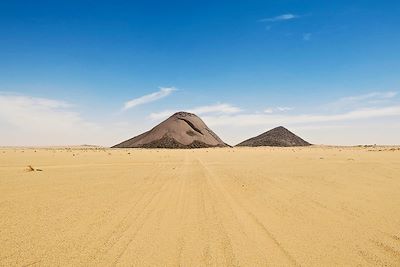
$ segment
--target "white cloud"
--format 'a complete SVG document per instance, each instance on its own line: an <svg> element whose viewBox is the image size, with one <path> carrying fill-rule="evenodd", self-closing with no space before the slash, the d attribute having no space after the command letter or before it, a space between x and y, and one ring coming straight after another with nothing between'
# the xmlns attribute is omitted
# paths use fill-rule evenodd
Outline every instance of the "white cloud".
<svg viewBox="0 0 400 267"><path fill-rule="evenodd" d="M64 101L50 99L44 98L25 96L23 95L0 93L0 100L4 100L6 99L10 101L16 106L25 106L34 105L43 108L67 108L72 106L72 105ZM3 104L5 104L4 101Z"/></svg>
<svg viewBox="0 0 400 267"><path fill-rule="evenodd" d="M188 111L196 114L200 114L215 113L232 114L240 112L241 110L240 108L233 106L229 104L224 103L220 103L215 105L202 106L191 109Z"/></svg>
<svg viewBox="0 0 400 267"><path fill-rule="evenodd" d="M176 110L163 110L165 111L150 113L149 118L153 119L154 120L159 120L164 119L170 116L176 112L178 111Z"/></svg>
<svg viewBox="0 0 400 267"><path fill-rule="evenodd" d="M333 109L325 110L321 108L314 113L284 113L293 109L292 107L284 106L279 106L266 108L263 113L246 113L239 108L231 110L231 113L223 108L214 108L220 104L189 109L186 111L196 112L226 143L235 144L245 139L266 131L277 126L282 125L292 129L302 137L314 143L337 144L347 144L345 145L375 143L386 144L395 144L400 142L400 126L392 127L390 131L383 131L392 125L400 125L400 104L395 99L397 92L376 92L357 96L345 97L336 102L349 102L353 103L335 111ZM158 113L150 114L153 119L163 119L173 114L177 110L169 110ZM380 105L370 104L378 100L393 100ZM372 125L381 125L377 128ZM369 130L365 130L369 127L374 129ZM230 107L236 106L228 105Z"/></svg>
<svg viewBox="0 0 400 267"><path fill-rule="evenodd" d="M277 112L284 112L289 111L295 109L291 107L269 107L264 110L264 113L268 113L269 114Z"/></svg>
<svg viewBox="0 0 400 267"><path fill-rule="evenodd" d="M399 144L400 142L400 105L377 108L365 108L334 114L305 114L297 115L250 113L252 114L208 115L202 117L206 124L210 126L224 141L230 144L234 144L278 126L284 126L294 131L300 136L313 143L347 145L374 143L383 144ZM381 129L388 129L392 125L399 125L389 131L384 131ZM341 129L341 125L347 125L348 129L345 130ZM369 126L370 130L366 130Z"/></svg>
<svg viewBox="0 0 400 267"><path fill-rule="evenodd" d="M376 92L367 94L342 98L336 102L346 103L345 107L335 111L331 109L323 111L321 108L314 113L284 113L292 108L285 106L281 106L266 108L263 113L252 113L246 112L231 104L221 103L191 108L185 110L198 114L226 142L233 144L277 126L282 125L292 129L302 137L314 143L339 144L379 143L393 144L400 143L400 106L396 92ZM11 94L0 93L0 145L75 145L84 144L111 145L136 135L154 126L154 121L144 120L139 116L134 118L130 114L129 119L122 117L113 117L107 121L107 116L101 116L102 121L94 123L84 118L75 105L60 100ZM163 119L180 110L167 110L150 114L150 118L157 120ZM379 100L388 102L378 105L369 103ZM365 106L359 106L361 102Z"/></svg>
<svg viewBox="0 0 400 267"><path fill-rule="evenodd" d="M289 111L294 109L291 107L277 107L278 110L284 112L285 111Z"/></svg>
<svg viewBox="0 0 400 267"><path fill-rule="evenodd" d="M261 19L260 22L275 22L291 20L299 18L300 16L293 14L289 13L287 14L283 14L278 16L267 18Z"/></svg>
<svg viewBox="0 0 400 267"><path fill-rule="evenodd" d="M125 110L141 105L156 101L163 98L168 96L169 95L173 92L177 90L176 88L172 87L159 87L160 90L156 92L146 95L133 99L124 103L123 111L124 110Z"/></svg>
<svg viewBox="0 0 400 267"><path fill-rule="evenodd" d="M82 118L80 114L70 109L73 105L57 100L20 95L4 94L0 94L0 129L2 145L22 145L39 144L43 145L54 144L80 144L83 142L99 141L90 138L96 136L100 128L95 124L87 121Z"/></svg>
<svg viewBox="0 0 400 267"><path fill-rule="evenodd" d="M217 103L219 104L203 106L192 108L185 110L185 111L193 113L197 115L201 115L208 114L212 113L216 115L221 114L233 114L241 112L241 109L235 106L225 103ZM152 113L148 116L152 119L157 120L166 118L174 113L178 111L179 110L165 110L160 112Z"/></svg>
<svg viewBox="0 0 400 267"><path fill-rule="evenodd" d="M387 91L385 92L373 92L365 94L340 98L339 100L333 102L326 105L328 108L341 109L347 108L350 109L365 107L369 107L383 104L387 105L390 101L396 97L398 93L393 91Z"/></svg>
<svg viewBox="0 0 400 267"><path fill-rule="evenodd" d="M311 123L316 123L338 121L343 121L365 119L394 116L400 116L400 105L398 106L392 106L380 108L369 108L359 109L344 113L334 114L314 114L292 115L281 115L259 114L243 114L231 115L205 116L204 119L211 125L233 125L237 126L272 125L298 124Z"/></svg>
<svg viewBox="0 0 400 267"><path fill-rule="evenodd" d="M353 102L365 100L374 99L388 99L393 98L399 93L392 91L388 91L386 92L373 92L366 94L355 96L351 96L342 98L338 101L347 102Z"/></svg>

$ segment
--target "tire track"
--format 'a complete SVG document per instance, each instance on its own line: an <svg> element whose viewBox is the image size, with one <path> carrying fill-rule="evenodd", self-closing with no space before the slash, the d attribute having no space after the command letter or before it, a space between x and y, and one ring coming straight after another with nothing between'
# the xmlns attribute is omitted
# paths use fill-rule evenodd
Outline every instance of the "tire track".
<svg viewBox="0 0 400 267"><path fill-rule="evenodd" d="M151 194L146 193L142 194L129 210L126 214L120 221L117 226L113 227L112 232L108 235L107 239L104 243L103 248L100 252L96 253L102 258L105 258L116 245L125 237L125 233L131 229L132 227L137 225L137 221L143 216L143 223L139 224L139 228L141 228L146 220L151 214L143 214L146 210L154 201L168 184L169 180L165 180L165 181L156 187L151 189ZM152 187L157 182L157 177L159 177L162 172L160 171L154 175L147 185L140 187L147 190L142 190L145 192L149 191L149 187ZM138 209L140 206L140 210Z"/></svg>
<svg viewBox="0 0 400 267"><path fill-rule="evenodd" d="M236 217L240 215L237 208L239 208L241 212L240 213L250 218L254 225L258 228L262 230L268 238L275 246L281 253L283 257L287 259L292 265L297 266L301 266L296 260L284 247L274 235L269 230L252 212L247 209L239 202L234 199L231 194L224 189L219 180L220 180L218 176L211 170L198 158L198 163L203 167L207 175L208 180L216 192L220 192L220 194L224 199L226 207L227 205L234 214L237 213ZM232 208L234 205L235 209Z"/></svg>
<svg viewBox="0 0 400 267"><path fill-rule="evenodd" d="M160 229L160 224L165 216L166 211L173 206L172 203L174 203L174 198L178 198L179 201L179 195L175 195L176 188L182 188L184 179L182 179L182 173L187 169L186 158L185 161L174 173L178 173L178 175L174 175L173 178L168 179L161 187L155 190L156 192L152 198L137 217L133 219L132 224L134 221L136 227L132 233L129 233L129 238L113 261L113 265L117 265L121 259L125 254L129 248L132 243L145 225L154 229ZM143 218L141 215L144 213Z"/></svg>

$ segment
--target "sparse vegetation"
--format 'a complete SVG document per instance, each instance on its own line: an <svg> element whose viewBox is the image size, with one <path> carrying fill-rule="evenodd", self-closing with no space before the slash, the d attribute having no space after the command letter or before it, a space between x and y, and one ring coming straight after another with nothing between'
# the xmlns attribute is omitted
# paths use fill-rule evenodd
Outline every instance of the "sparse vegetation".
<svg viewBox="0 0 400 267"><path fill-rule="evenodd" d="M42 171L44 170L32 167L32 165L28 165L26 169L27 172Z"/></svg>

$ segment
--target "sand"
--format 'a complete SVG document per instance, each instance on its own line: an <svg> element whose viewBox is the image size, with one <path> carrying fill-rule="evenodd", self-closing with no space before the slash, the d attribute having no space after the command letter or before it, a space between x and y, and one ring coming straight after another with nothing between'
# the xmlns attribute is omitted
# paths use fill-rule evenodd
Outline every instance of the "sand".
<svg viewBox="0 0 400 267"><path fill-rule="evenodd" d="M75 265L108 266L112 265L161 266L326 266L338 265L355 266L400 266L400 149L387 147L357 147L347 148L314 146L297 148L223 148L192 150L86 149L0 149L0 266L34 266ZM43 171L26 171L28 165Z"/></svg>

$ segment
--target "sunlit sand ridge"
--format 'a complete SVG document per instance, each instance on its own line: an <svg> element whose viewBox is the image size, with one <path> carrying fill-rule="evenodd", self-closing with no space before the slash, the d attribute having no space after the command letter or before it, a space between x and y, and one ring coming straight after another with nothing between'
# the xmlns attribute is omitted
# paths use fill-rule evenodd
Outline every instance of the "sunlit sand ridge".
<svg viewBox="0 0 400 267"><path fill-rule="evenodd" d="M225 148L186 150L79 149L0 149L0 265L105 265L170 266L276 266L377 265L400 266L400 150L395 147L365 147L343 148L313 146L298 148Z"/></svg>

